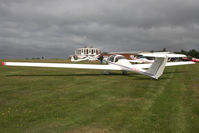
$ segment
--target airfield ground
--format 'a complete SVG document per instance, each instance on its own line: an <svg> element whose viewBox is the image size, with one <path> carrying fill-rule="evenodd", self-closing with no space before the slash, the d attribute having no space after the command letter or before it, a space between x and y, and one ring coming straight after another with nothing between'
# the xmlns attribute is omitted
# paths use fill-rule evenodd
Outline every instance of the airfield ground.
<svg viewBox="0 0 199 133"><path fill-rule="evenodd" d="M19 133L23 132L32 133L60 132L69 133L152 133L199 133L199 64L195 65L179 66L166 68L164 75L158 80L151 80L145 76L132 73L124 76L119 72L114 71L109 75L103 75L103 71L99 70L62 69L52 68L13 67L0 66L0 133ZM66 60L41 60L41 62L66 62ZM36 60L21 60L24 61L38 61Z"/></svg>

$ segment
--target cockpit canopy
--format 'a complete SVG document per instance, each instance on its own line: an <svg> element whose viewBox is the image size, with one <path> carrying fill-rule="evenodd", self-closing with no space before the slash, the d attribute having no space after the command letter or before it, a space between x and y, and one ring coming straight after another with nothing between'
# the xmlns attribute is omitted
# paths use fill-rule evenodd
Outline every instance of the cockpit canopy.
<svg viewBox="0 0 199 133"><path fill-rule="evenodd" d="M111 55L108 59L108 61L113 62L117 62L121 59L126 59L124 56L120 55Z"/></svg>

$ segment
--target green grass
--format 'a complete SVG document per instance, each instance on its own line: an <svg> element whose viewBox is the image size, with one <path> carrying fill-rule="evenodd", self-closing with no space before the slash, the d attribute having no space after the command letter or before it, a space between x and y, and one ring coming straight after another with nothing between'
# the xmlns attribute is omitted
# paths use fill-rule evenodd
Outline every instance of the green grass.
<svg viewBox="0 0 199 133"><path fill-rule="evenodd" d="M133 73L123 76L120 72L114 71L109 75L103 75L103 71L99 70L62 69L50 68L15 67L0 66L0 132L5 133L19 133L23 132L32 133L58 132L71 133L154 133L199 133L199 64L194 65L180 66L166 68L164 75L158 80L151 80L147 77ZM69 62L65 60L43 60L40 62ZM37 60L27 60L29 61L35 61ZM19 60L22 61L28 61L26 60Z"/></svg>

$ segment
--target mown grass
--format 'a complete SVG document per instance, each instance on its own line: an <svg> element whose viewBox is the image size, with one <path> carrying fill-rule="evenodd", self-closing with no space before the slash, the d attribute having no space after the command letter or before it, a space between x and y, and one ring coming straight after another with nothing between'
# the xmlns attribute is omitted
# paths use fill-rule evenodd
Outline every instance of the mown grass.
<svg viewBox="0 0 199 133"><path fill-rule="evenodd" d="M151 80L147 77L133 73L126 75L121 75L121 72L114 71L109 75L103 75L103 71L99 70L62 69L52 68L13 67L0 66L0 132L20 133L23 132L31 133L36 132L40 133L51 132L78 133L133 133L191 133L199 133L199 64L183 66L168 67L162 77L158 80ZM65 60L42 60L38 62L69 62ZM28 61L26 60L19 60L22 61ZM27 60L30 61L36 61L34 60Z"/></svg>

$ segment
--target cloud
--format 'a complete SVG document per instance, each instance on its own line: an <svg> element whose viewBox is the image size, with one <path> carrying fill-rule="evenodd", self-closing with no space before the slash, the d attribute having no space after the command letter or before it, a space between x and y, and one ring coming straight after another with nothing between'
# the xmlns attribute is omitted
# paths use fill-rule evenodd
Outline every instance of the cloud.
<svg viewBox="0 0 199 133"><path fill-rule="evenodd" d="M90 45L101 48L104 51L117 51L140 50L156 50L166 48L173 51L182 49L195 49L199 50L199 41L198 37L199 31L199 18L198 14L199 10L199 0L175 0L171 1L159 0L122 0L124 1L111 0L107 1L103 0L74 0L42 0L0 0L0 58L19 58L41 56L52 57L66 57L66 56L74 53L75 48L82 47L86 45Z"/></svg>

